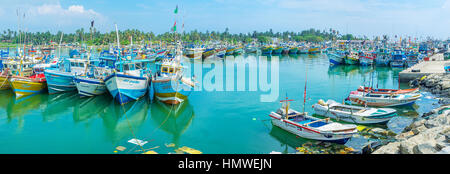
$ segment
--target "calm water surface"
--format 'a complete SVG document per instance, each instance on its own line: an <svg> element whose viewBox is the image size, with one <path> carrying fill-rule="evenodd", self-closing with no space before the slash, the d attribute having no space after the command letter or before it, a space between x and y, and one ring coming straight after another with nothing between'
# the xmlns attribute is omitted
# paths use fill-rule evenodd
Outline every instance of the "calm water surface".
<svg viewBox="0 0 450 174"><path fill-rule="evenodd" d="M307 144L318 144L314 141L303 139L271 125L268 114L280 107L279 101L287 95L295 101L290 104L293 109L302 111L306 70L308 75L306 111L312 114L313 110L310 106L320 99L342 101L353 90L364 83L368 85L371 81L380 88L398 88L398 73L400 69L347 66L330 67L326 55L274 56L268 59L268 63L277 58L279 62L279 96L276 102L260 102L260 95L269 93L261 90L251 91L194 91L187 102L175 108L158 102L149 102L146 97L122 106L113 101L109 94L91 98L80 98L76 92L52 95L40 94L16 100L11 90L0 91L0 153L114 153L116 146L124 146L127 150L117 153L142 153L141 149L152 149L159 153L173 153L176 148L185 146L200 150L204 153L267 153L274 151L294 154L295 148ZM398 133L416 117L432 108L437 107L437 100L428 93L423 93L424 97L412 106L397 108L399 116L393 119L386 125L371 126L387 129ZM358 149L372 138L362 135L351 139L345 146ZM149 141L142 148L126 141L133 138ZM193 61L190 67L201 65L201 61ZM203 67L203 77L212 67ZM243 55L244 59L259 57L256 55ZM400 84L400 88L408 88L407 84ZM224 61L219 59L205 61L209 62ZM166 147L173 142L176 147ZM342 146L332 145L338 149Z"/></svg>

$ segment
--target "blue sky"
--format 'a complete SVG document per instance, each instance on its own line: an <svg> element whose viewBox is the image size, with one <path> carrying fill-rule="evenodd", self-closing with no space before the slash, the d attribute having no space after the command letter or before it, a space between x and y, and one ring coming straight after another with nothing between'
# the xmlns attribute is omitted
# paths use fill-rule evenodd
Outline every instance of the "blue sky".
<svg viewBox="0 0 450 174"><path fill-rule="evenodd" d="M182 21L185 23L185 30L188 31L196 29L200 31L223 31L228 27L231 33L274 30L272 31L299 31L311 28L326 29L332 28L337 29L342 33L351 33L357 35L371 37L384 34L420 37L430 36L436 38L447 39L450 35L450 0L43 0L39 1L33 0L0 0L0 19L2 23L0 29L18 29L17 8L21 14L25 13L25 18L22 23L22 28L31 31L48 31L55 32L59 30L66 32L73 32L77 29L83 27L87 30L91 19L95 19L95 27L102 32L108 32L114 29L114 23L118 24L119 29L133 28L156 33L162 33L168 31L173 24L175 19L173 12L175 5L179 5L179 14L177 18L180 30Z"/></svg>

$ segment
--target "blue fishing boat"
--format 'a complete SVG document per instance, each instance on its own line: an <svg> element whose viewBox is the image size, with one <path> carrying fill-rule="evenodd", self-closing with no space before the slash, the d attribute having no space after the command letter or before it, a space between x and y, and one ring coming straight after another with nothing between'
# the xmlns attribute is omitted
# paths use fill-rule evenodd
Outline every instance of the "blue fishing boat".
<svg viewBox="0 0 450 174"><path fill-rule="evenodd" d="M86 59L64 59L58 64L58 68L50 68L45 70L44 73L47 80L48 90L49 94L53 94L61 92L73 91L77 89L76 88L74 81L74 75L76 74L80 74L84 73L87 67Z"/></svg>
<svg viewBox="0 0 450 174"><path fill-rule="evenodd" d="M389 66L391 56L389 54L388 50L383 48L381 48L376 52L375 63L377 66Z"/></svg>
<svg viewBox="0 0 450 174"><path fill-rule="evenodd" d="M331 51L327 53L327 57L329 58L329 62L333 65L338 65L343 64L345 63L344 59L346 55L345 52L346 51L338 50L334 50L336 51Z"/></svg>
<svg viewBox="0 0 450 174"><path fill-rule="evenodd" d="M392 55L391 61L390 63L391 67L404 67L406 58L407 58L403 51L402 50L397 48L393 51L391 57Z"/></svg>
<svg viewBox="0 0 450 174"><path fill-rule="evenodd" d="M151 76L150 65L150 60L146 59L133 59L131 60L127 60L117 61L115 64L115 68L111 75L107 76L104 81L109 92L115 100L121 104L127 103L131 101L137 100L146 94L149 85L149 81Z"/></svg>

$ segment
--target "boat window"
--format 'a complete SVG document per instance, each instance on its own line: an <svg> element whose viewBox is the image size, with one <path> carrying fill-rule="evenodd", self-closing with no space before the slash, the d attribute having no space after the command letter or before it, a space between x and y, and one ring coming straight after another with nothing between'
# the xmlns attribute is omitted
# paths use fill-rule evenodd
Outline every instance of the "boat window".
<svg viewBox="0 0 450 174"><path fill-rule="evenodd" d="M174 72L174 68L170 68L169 71L169 73L173 73Z"/></svg>
<svg viewBox="0 0 450 174"><path fill-rule="evenodd" d="M166 67L162 67L162 71L161 69L162 72L167 72L168 68Z"/></svg>
<svg viewBox="0 0 450 174"><path fill-rule="evenodd" d="M79 63L80 68L81 67L84 67L84 63Z"/></svg>
<svg viewBox="0 0 450 174"><path fill-rule="evenodd" d="M124 64L123 69L125 71L129 70L129 65L128 64Z"/></svg>
<svg viewBox="0 0 450 174"><path fill-rule="evenodd" d="M72 66L75 66L75 63L74 62L70 62L71 67Z"/></svg>
<svg viewBox="0 0 450 174"><path fill-rule="evenodd" d="M135 64L129 64L130 68L130 70L135 70L136 68L135 69Z"/></svg>

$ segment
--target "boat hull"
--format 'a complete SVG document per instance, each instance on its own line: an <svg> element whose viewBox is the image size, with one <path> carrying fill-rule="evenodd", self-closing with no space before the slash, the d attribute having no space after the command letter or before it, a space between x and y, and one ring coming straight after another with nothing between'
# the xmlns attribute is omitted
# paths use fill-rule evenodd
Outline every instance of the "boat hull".
<svg viewBox="0 0 450 174"><path fill-rule="evenodd" d="M0 90L3 90L10 89L10 77L4 76L0 76Z"/></svg>
<svg viewBox="0 0 450 174"><path fill-rule="evenodd" d="M74 79L78 93L80 96L81 97L90 97L103 94L107 91L105 83L102 80L89 78L81 77L77 77L77 75Z"/></svg>
<svg viewBox="0 0 450 174"><path fill-rule="evenodd" d="M360 60L347 56L346 57L344 60L345 60L345 64L350 65L354 65L358 64L358 61Z"/></svg>
<svg viewBox="0 0 450 174"><path fill-rule="evenodd" d="M105 79L105 83L107 88L109 92L112 96L118 103L123 104L127 103L131 101L137 100L141 97L144 96L147 91L148 85L148 78L144 77L140 77L120 74L116 73L114 73L106 78Z"/></svg>
<svg viewBox="0 0 450 174"><path fill-rule="evenodd" d="M30 80L18 78L12 78L10 79L11 83L11 87L16 96L16 98L20 98L21 97L30 95L38 93L42 93L45 92L45 88L47 87L47 83L45 81L43 82L33 82Z"/></svg>
<svg viewBox="0 0 450 174"><path fill-rule="evenodd" d="M313 105L313 106L315 114L335 119L341 121L341 120L347 122L351 123L364 124L380 124L388 122L389 120L397 115L395 112L391 113L379 114L375 116L362 116L355 113L351 114L352 113L344 112L339 110L329 109L329 107L323 106L319 104L318 104Z"/></svg>
<svg viewBox="0 0 450 174"><path fill-rule="evenodd" d="M329 59L329 61L330 63L335 65L339 65L344 63L344 60L340 55L336 54L328 53L327 55Z"/></svg>
<svg viewBox="0 0 450 174"><path fill-rule="evenodd" d="M352 104L365 106L384 107L402 106L411 105L415 103L415 101L421 97L421 94L400 94L403 95L408 95L408 97L398 98L389 98L391 97L384 98L378 97L380 98L370 97L365 97L359 94L363 92L358 92L358 95L352 95L351 93L348 99ZM377 94L380 95L382 94Z"/></svg>
<svg viewBox="0 0 450 174"><path fill-rule="evenodd" d="M48 91L49 94L53 94L63 92L73 91L77 89L76 88L73 78L74 79L72 74L68 72L63 72L51 70L45 70L44 73L47 81Z"/></svg>
<svg viewBox="0 0 450 174"><path fill-rule="evenodd" d="M343 134L333 134L333 135L321 133L311 130L310 130L300 127L294 123L290 123L289 121L275 117L271 115L272 119L272 124L286 131L301 137L309 139L324 141L332 142L341 144L345 144L353 135L353 133Z"/></svg>
<svg viewBox="0 0 450 174"><path fill-rule="evenodd" d="M192 91L194 87L190 85L185 83L181 80L155 80L151 82L153 86L155 94L154 94L157 99L165 103L170 104L178 104L184 102L188 97Z"/></svg>

